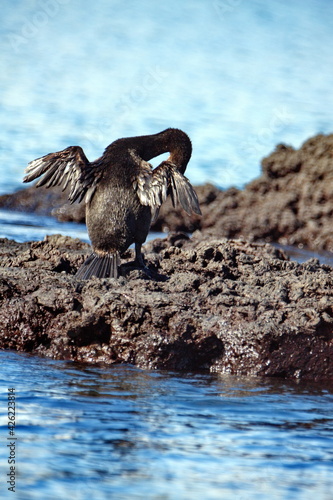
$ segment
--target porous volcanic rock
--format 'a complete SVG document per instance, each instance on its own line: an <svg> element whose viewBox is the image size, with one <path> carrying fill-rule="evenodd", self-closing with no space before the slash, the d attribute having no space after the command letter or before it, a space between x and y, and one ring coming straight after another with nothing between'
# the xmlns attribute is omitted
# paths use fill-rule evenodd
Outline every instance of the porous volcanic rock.
<svg viewBox="0 0 333 500"><path fill-rule="evenodd" d="M179 208L174 209L169 199L161 208L159 217L152 227L153 231L183 231L192 232L199 229L217 237L242 238L252 241L276 242L286 245L301 245L317 251L324 250L333 251L333 233L332 228L333 206L333 134L316 136L306 141L298 150L286 145L278 145L273 153L262 160L262 173L260 177L246 185L243 190L232 188L223 191L209 184L196 187L203 217L194 216L190 217ZM45 189L40 187L36 190L33 186L13 194L0 196L0 206L7 209L30 211L46 214L52 214L64 221L84 222L85 212L83 204L68 205L67 200L67 193L62 193L60 188Z"/></svg>
<svg viewBox="0 0 333 500"><path fill-rule="evenodd" d="M252 241L278 242L285 245L302 245L314 250L324 250L333 251L333 235L332 228L333 206L333 135L319 135L306 141L299 150L280 144L271 155L262 160L262 176L246 185L245 190L230 189L218 196L209 206L209 210L203 215L202 225L213 234L231 238L245 238Z"/></svg>
<svg viewBox="0 0 333 500"><path fill-rule="evenodd" d="M61 185L48 189L43 186L38 188L34 184L24 189L19 190L12 194L0 195L0 207L9 210L34 213L42 215L53 215L62 221L79 222L85 222L85 207L84 203L79 203L69 204L68 199L69 190L62 191Z"/></svg>
<svg viewBox="0 0 333 500"><path fill-rule="evenodd" d="M126 253L119 279L92 279L86 282L77 282L73 275L90 250L88 245L68 237L58 236L47 237L44 242L22 243L1 239L0 250L0 347L33 353L58 359L65 359L96 363L129 363L148 369L201 370L242 375L273 376L312 380L333 380L333 275L331 267L322 265L315 258L302 264L291 261L279 250L270 245L205 237L198 230L190 239L183 233L171 234L167 239L157 239L145 245L145 258L155 278L150 280L142 271L133 268L128 262L133 256L131 250Z"/></svg>

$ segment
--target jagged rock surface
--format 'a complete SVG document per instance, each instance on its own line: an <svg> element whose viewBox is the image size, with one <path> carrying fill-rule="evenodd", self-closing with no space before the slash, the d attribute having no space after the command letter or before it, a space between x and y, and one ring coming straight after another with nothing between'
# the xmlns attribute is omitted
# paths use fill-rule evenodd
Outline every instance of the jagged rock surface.
<svg viewBox="0 0 333 500"><path fill-rule="evenodd" d="M132 258L131 251L126 253L120 279L98 279L77 283L74 277L75 271L90 251L89 246L77 240L60 236L47 237L45 241L20 244L9 240L0 240L0 348L20 350L59 359L66 359L97 363L129 363L148 369L202 370L243 375L274 376L312 380L333 379L333 276L331 267L322 265L314 258L303 265L290 261L281 251L269 245L204 237L198 231L191 239L180 233L148 243L145 247L146 260L156 279L148 279L145 274L125 263Z"/></svg>

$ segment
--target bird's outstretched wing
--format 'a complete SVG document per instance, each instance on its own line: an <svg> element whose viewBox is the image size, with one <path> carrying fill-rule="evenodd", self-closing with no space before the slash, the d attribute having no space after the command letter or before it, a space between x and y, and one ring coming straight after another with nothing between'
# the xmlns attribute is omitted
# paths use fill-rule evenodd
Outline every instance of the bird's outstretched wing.
<svg viewBox="0 0 333 500"><path fill-rule="evenodd" d="M90 163L84 153L83 149L78 146L71 146L59 152L52 153L32 161L28 165L25 171L25 176L22 182L29 182L41 176L41 179L37 182L36 187L45 185L47 188L62 184L64 191L70 184L69 201L72 203L77 200L80 202L86 196L86 202L89 203L95 191L101 172L95 165Z"/></svg>
<svg viewBox="0 0 333 500"><path fill-rule="evenodd" d="M150 164L146 162L141 162L141 167L133 182L133 186L137 193L140 201L142 205L150 206L153 220L157 218L158 212L160 207L170 193L174 208L178 202L189 215L193 213L201 215L197 194L187 178L179 171L176 165L169 161L165 161L153 170Z"/></svg>

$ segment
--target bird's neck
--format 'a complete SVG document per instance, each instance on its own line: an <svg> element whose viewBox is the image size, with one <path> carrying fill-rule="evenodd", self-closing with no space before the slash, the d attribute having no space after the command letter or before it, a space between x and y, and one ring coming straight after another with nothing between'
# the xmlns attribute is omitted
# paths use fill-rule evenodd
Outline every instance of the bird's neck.
<svg viewBox="0 0 333 500"><path fill-rule="evenodd" d="M191 156L192 150L191 142L188 136L182 130L169 128L157 134L137 137L137 153L146 161L147 161L161 154L168 152L170 153L168 160L177 166L181 173L184 173Z"/></svg>

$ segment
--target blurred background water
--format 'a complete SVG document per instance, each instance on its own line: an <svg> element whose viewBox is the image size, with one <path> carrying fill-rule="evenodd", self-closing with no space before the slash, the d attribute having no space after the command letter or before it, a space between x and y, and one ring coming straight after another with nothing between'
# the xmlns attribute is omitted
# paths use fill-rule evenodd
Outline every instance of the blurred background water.
<svg viewBox="0 0 333 500"><path fill-rule="evenodd" d="M260 174L260 159L282 142L298 147L314 133L332 133L333 72L332 68L333 4L324 0L249 0L171 0L167 2L104 0L19 0L1 3L0 48L0 194L20 189L23 170L30 160L71 145L82 145L89 159L97 158L108 144L119 137L156 133L170 126L184 129L193 141L193 156L186 174L195 185L209 181L221 187L241 186ZM170 373L148 373L128 367L98 368L40 359L13 353L1 353L1 459L0 498L15 497L6 487L6 388L13 385L17 391L18 478L16 498L21 499L194 499L333 499L333 461L332 386L197 375L180 376ZM0 236L23 241L58 232L87 239L84 226L59 223L47 217L0 211Z"/></svg>
<svg viewBox="0 0 333 500"><path fill-rule="evenodd" d="M333 95L333 74L331 60L333 24L333 5L325 0L271 0L267 3L263 0L170 0L164 3L145 0L98 0L91 2L76 0L17 0L3 3L1 19L1 69L0 78L1 98L0 121L1 132L0 189L6 192L20 186L23 169L30 160L52 151L58 151L69 145L81 145L90 159L96 159L108 144L119 137L158 132L170 126L183 128L193 140L193 157L188 172L191 181L198 184L208 180L222 187L241 185L258 175L260 159L282 141L297 147L312 134L332 132L331 104Z"/></svg>

